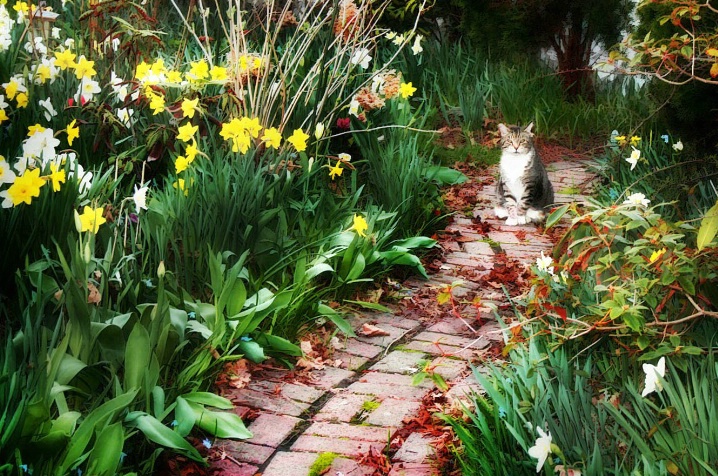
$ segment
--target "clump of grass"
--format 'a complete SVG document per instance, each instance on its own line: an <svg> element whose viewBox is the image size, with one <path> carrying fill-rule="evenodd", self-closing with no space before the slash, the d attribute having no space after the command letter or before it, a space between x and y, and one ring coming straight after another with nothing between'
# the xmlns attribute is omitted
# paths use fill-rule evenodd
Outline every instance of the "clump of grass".
<svg viewBox="0 0 718 476"><path fill-rule="evenodd" d="M311 466L309 470L308 476L319 476L326 473L333 463L333 462L340 454L329 452L320 454Z"/></svg>

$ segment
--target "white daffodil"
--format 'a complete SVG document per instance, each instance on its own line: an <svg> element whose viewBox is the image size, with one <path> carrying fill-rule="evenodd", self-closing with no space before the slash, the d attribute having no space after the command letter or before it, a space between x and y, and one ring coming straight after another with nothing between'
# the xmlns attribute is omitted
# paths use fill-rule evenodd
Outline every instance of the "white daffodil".
<svg viewBox="0 0 718 476"><path fill-rule="evenodd" d="M679 140L679 141L673 144L672 146L675 151L682 151L684 146L681 140Z"/></svg>
<svg viewBox="0 0 718 476"><path fill-rule="evenodd" d="M320 122L316 124L315 128L314 135L317 140L321 139L323 136L325 131L325 127L323 123Z"/></svg>
<svg viewBox="0 0 718 476"><path fill-rule="evenodd" d="M347 153L339 153L338 156L339 160L340 160L344 162L350 162L351 160L351 155Z"/></svg>
<svg viewBox="0 0 718 476"><path fill-rule="evenodd" d="M134 110L130 108L120 108L116 110L116 115L119 120L128 128L132 126L133 122L132 117L134 113Z"/></svg>
<svg viewBox="0 0 718 476"><path fill-rule="evenodd" d="M11 170L10 166L2 155L0 155L0 184L13 183L17 175Z"/></svg>
<svg viewBox="0 0 718 476"><path fill-rule="evenodd" d="M354 116L358 116L358 112L359 110L360 104L356 99L352 99L349 105L349 114Z"/></svg>
<svg viewBox="0 0 718 476"><path fill-rule="evenodd" d="M538 271L546 272L553 276L554 272L553 259L549 256L545 256L543 251L541 251L541 256L536 259L536 264Z"/></svg>
<svg viewBox="0 0 718 476"><path fill-rule="evenodd" d="M645 374L645 384L644 389L641 395L644 397L653 392L657 391L661 391L663 387L659 377L663 378L665 375L665 357L661 357L656 366L650 364L644 363L642 367Z"/></svg>
<svg viewBox="0 0 718 476"><path fill-rule="evenodd" d="M626 205L641 206L647 207L650 202L650 200L646 198L643 193L635 193L627 197L628 198L622 203Z"/></svg>
<svg viewBox="0 0 718 476"><path fill-rule="evenodd" d="M360 48L355 50L350 60L351 64L358 65L363 69L368 69L370 61L372 60L372 56L369 54L369 50L366 48Z"/></svg>
<svg viewBox="0 0 718 476"><path fill-rule="evenodd" d="M540 472L552 450L551 451L552 437L550 432L546 433L538 426L535 428L540 436L536 440L534 446L528 449L528 454L532 457L538 459L536 470L537 473Z"/></svg>
<svg viewBox="0 0 718 476"><path fill-rule="evenodd" d="M139 187L139 188L135 185L133 194L132 199L134 202L136 209L138 213L142 210L147 210L147 206L146 202L147 198L147 193L149 189L147 186Z"/></svg>
<svg viewBox="0 0 718 476"><path fill-rule="evenodd" d="M77 94L75 99L79 101L81 96L85 102L91 102L95 94L99 93L101 89L98 82L92 79L87 78L83 77Z"/></svg>
<svg viewBox="0 0 718 476"><path fill-rule="evenodd" d="M411 48L414 55L417 55L423 52L423 47L421 46L421 42L423 38L423 35L417 35L414 40L414 42L412 48Z"/></svg>
<svg viewBox="0 0 718 476"><path fill-rule="evenodd" d="M57 116L57 112L54 108L51 102L50 97L49 97L44 100L39 100L38 102L40 106L44 109L43 113L47 121L50 121L53 117Z"/></svg>
<svg viewBox="0 0 718 476"><path fill-rule="evenodd" d="M636 167L637 163L641 156L641 152L640 150L635 148L636 147L632 147L633 150L630 157L625 158L626 161L631 164L631 166L630 170L632 170Z"/></svg>

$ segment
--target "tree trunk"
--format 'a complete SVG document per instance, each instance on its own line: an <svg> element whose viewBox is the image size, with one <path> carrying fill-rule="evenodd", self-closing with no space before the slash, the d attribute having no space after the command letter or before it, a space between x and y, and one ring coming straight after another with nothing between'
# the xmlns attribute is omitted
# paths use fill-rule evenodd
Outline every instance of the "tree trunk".
<svg viewBox="0 0 718 476"><path fill-rule="evenodd" d="M558 63L558 71L566 94L569 100L576 100L579 96L592 102L595 97L593 80L593 72L589 65L592 44L587 27L573 23L568 26L558 35L552 39L552 46L556 52Z"/></svg>

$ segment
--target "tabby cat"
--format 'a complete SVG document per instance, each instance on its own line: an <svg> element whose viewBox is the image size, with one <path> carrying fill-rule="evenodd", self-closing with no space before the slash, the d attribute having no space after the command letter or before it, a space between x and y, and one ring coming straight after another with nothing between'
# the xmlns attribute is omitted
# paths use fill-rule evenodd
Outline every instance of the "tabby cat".
<svg viewBox="0 0 718 476"><path fill-rule="evenodd" d="M533 222L537 223L543 221L545 217L545 213L554 201L554 194L552 185L533 143L533 122L523 129L519 126L499 124L498 128L500 132L502 153L500 161L500 174L497 187L498 205L494 210L495 214L498 218L507 218L506 225L521 225Z"/></svg>

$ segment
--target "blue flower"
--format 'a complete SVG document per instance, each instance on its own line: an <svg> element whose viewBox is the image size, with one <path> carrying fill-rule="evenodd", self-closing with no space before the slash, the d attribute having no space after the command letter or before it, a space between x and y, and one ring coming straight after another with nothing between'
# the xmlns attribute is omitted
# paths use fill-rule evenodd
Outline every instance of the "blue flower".
<svg viewBox="0 0 718 476"><path fill-rule="evenodd" d="M150 289L154 288L154 285L151 279L147 278L147 279L142 280L146 287Z"/></svg>
<svg viewBox="0 0 718 476"><path fill-rule="evenodd" d="M171 424L172 427L176 427L178 425L178 421L176 419L172 421Z"/></svg>
<svg viewBox="0 0 718 476"><path fill-rule="evenodd" d="M212 445L211 441L207 438L205 438L202 442L203 445L208 449L212 447Z"/></svg>
<svg viewBox="0 0 718 476"><path fill-rule="evenodd" d="M662 135L659 137L664 140L665 143L668 143L669 141L669 136L666 134Z"/></svg>
<svg viewBox="0 0 718 476"><path fill-rule="evenodd" d="M19 467L23 472L28 474L32 474L32 469L29 469L27 464L23 464L19 466Z"/></svg>
<svg viewBox="0 0 718 476"><path fill-rule="evenodd" d="M196 319L196 313L193 311L189 311L187 315L188 315L188 318L192 320Z"/></svg>
<svg viewBox="0 0 718 476"><path fill-rule="evenodd" d="M498 412L499 410L499 417L501 418L505 418L506 416L506 411L503 407L499 407Z"/></svg>
<svg viewBox="0 0 718 476"><path fill-rule="evenodd" d="M244 342L248 342L252 341L252 338L247 335L245 335L240 337L240 340Z"/></svg>
<svg viewBox="0 0 718 476"><path fill-rule="evenodd" d="M77 474L78 476L82 476L83 473L81 469L79 468L77 468Z"/></svg>
<svg viewBox="0 0 718 476"><path fill-rule="evenodd" d="M120 461L120 463L123 463L125 458L127 457L127 454L125 452L121 452Z"/></svg>
<svg viewBox="0 0 718 476"><path fill-rule="evenodd" d="M612 200L616 201L619 197L619 192L615 189L611 188L610 190L609 188L609 196L611 199Z"/></svg>

